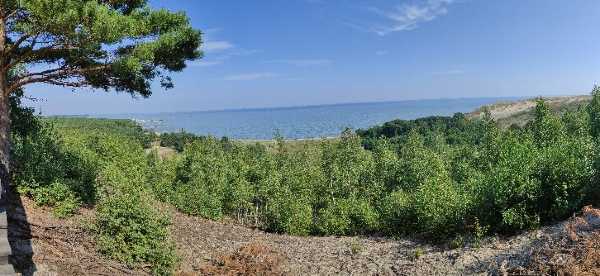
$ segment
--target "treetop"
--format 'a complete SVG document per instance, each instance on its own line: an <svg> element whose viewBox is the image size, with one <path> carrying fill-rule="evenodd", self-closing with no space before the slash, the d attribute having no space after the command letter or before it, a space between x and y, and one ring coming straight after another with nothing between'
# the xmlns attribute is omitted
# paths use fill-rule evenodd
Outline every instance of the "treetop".
<svg viewBox="0 0 600 276"><path fill-rule="evenodd" d="M182 12L172 12L165 9L151 9L145 0L11 0L0 4L0 18L4 24L5 42L2 51L2 67L3 73L20 68L44 68L35 72L23 70L8 82L7 94L29 83L44 83L70 87L89 87L122 91L146 97L151 94L151 81L158 78L164 88L169 88L173 85L167 73L180 71L186 67L185 62L200 58L201 33L193 28L186 14Z"/></svg>

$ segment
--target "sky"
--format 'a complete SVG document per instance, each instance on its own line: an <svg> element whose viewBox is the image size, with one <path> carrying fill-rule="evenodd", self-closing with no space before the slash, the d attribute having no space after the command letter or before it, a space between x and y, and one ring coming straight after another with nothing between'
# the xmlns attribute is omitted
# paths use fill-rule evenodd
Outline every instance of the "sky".
<svg viewBox="0 0 600 276"><path fill-rule="evenodd" d="M44 114L90 114L145 113L309 105L341 103L449 98L587 94L600 77L600 1L594 0L413 0L272 0L250 1L220 0L187 1L177 0L150 0L151 7L186 12L195 27L203 32L203 59L188 63L188 69L172 75L176 88L165 91L156 85L153 95L147 99L133 98L129 95L86 89L75 90L45 85L26 87L27 95L37 100L29 103Z"/></svg>

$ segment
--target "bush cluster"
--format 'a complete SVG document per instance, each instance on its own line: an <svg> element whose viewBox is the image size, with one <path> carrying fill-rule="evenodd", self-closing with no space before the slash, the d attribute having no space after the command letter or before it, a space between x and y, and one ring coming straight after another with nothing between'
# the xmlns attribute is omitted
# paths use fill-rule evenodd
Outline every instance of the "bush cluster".
<svg viewBox="0 0 600 276"><path fill-rule="evenodd" d="M540 98L529 123L504 129L499 127L488 114L480 119L468 119L462 114L446 117L433 117L409 121L398 120L366 130L344 131L339 139L303 142L287 142L280 138L275 145L252 144L182 133L160 135L162 145L176 148L181 153L169 158L161 158L156 151L147 155L143 147L149 145L145 137L155 138L123 121L89 120L85 128L80 118L57 118L40 120L28 109L20 108L18 98L13 99L13 180L21 191L31 196L38 204L53 206L58 217L75 213L80 204L97 205L95 226L99 250L109 256L131 265L150 264L155 274L167 274L174 268L177 258L168 231L169 218L157 200L171 204L183 212L212 219L231 217L244 224L256 226L267 231L297 235L352 235L378 233L388 235L412 235L435 240L447 239L457 235L471 235L478 238L489 232L510 233L566 218L585 204L599 204L600 88L594 88L590 105L556 115Z"/></svg>
<svg viewBox="0 0 600 276"><path fill-rule="evenodd" d="M198 136L194 134L186 132L182 130L181 132L166 133L162 133L157 137L160 141L160 145L164 147L169 147L174 149L179 152L182 152L186 144L188 144L196 140L202 140L207 137L202 136Z"/></svg>
<svg viewBox="0 0 600 276"><path fill-rule="evenodd" d="M298 235L349 235L375 233L391 235L415 235L436 240L464 234L481 235L481 230L508 233L531 228L567 217L586 203L591 203L598 163L594 119L600 116L593 102L590 106L560 115L552 112L540 98L534 112L534 119L523 127L499 128L489 115L479 119L468 119L460 113L450 117L434 117L409 121L396 121L366 130L344 132L340 139L298 144L281 140L273 147L243 144L206 137L186 144L178 157L166 160L152 157L154 191L160 198L187 213L213 219L229 216L238 219L241 223L252 224L268 231ZM595 89L593 95L597 98L599 89Z"/></svg>
<svg viewBox="0 0 600 276"><path fill-rule="evenodd" d="M170 239L168 228L170 219L167 213L162 211L151 189L149 174L151 170L143 148L139 128L123 121L95 120L76 118L62 118L42 119L32 116L32 110L21 108L17 98L12 110L18 110L14 119L12 171L13 182L21 192L32 197L38 205L54 206L54 213L60 218L76 213L82 203L97 207L93 228L97 238L97 249L108 256L132 266L149 266L155 274L166 275L171 273L177 262L174 246Z"/></svg>

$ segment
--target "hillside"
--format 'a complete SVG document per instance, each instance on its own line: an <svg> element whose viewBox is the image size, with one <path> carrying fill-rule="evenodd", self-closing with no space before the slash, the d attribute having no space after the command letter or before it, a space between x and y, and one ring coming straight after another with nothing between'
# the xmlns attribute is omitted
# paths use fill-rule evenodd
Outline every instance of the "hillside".
<svg viewBox="0 0 600 276"><path fill-rule="evenodd" d="M600 244L600 210L586 209L578 218L511 237L494 236L475 243L467 243L462 248L452 249L446 245L436 246L409 239L393 239L378 237L300 237L272 234L237 225L231 222L217 222L188 216L174 211L172 231L182 261L176 275L353 275L446 275L490 273L496 275L507 273L511 275L536 274L553 271L599 273L600 257L596 246ZM18 266L24 275L83 275L148 275L148 271L143 269L133 270L118 262L108 260L94 251L93 238L82 222L88 220L91 213L87 211L66 220L54 218L48 210L34 206L31 200L23 198L24 207L11 215L12 227L10 231L11 243L21 251L16 257ZM23 224L25 218L30 226Z"/></svg>
<svg viewBox="0 0 600 276"><path fill-rule="evenodd" d="M108 120L53 120L54 128L48 129L43 125L15 143L17 166L15 180L20 196L13 190L9 221L9 234L15 267L24 274L95 275L144 274L177 275L320 275L352 274L359 275L516 274L570 273L575 271L595 273L600 261L596 246L600 241L600 211L583 205L595 203L596 185L589 180L597 173L592 168L594 142L586 124L580 124L587 114L579 112L568 120L561 120L551 112L574 108L585 100L560 99L549 104L539 103L534 123L515 131L505 131L486 121L469 120L463 116L425 118L413 121L395 121L382 131L392 130L390 139L371 139L373 149L364 148L360 137L351 132L344 132L339 139L315 142L292 143L282 140L266 145L183 135L171 137L172 150L156 140L150 143L145 133L135 126ZM495 104L491 108L498 119L529 118L530 103Z"/></svg>
<svg viewBox="0 0 600 276"><path fill-rule="evenodd" d="M495 120L501 125L506 127L515 124L522 126L533 118L532 112L535 107L537 98L531 98L512 102L502 102L482 107L472 112L468 113L468 117L473 118L480 118L483 114L485 109L489 110L492 117ZM580 95L576 96L543 97L549 107L556 113L562 113L568 110L574 110L590 101L591 96L585 95Z"/></svg>

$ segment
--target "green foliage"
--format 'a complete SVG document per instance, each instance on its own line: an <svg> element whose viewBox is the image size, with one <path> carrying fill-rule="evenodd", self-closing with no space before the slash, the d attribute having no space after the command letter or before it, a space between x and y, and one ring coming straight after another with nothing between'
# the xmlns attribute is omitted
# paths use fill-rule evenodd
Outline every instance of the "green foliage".
<svg viewBox="0 0 600 276"><path fill-rule="evenodd" d="M586 203L594 176L595 144L588 131L589 114L580 109L557 116L540 99L534 112L533 121L525 126L508 129L498 128L489 114L480 120L466 118L460 114L447 118L437 117L411 121L395 121L382 127L358 132L362 137L348 130L342 133L341 139L299 144L291 144L280 138L272 148L205 137L184 143L182 157L152 162L158 185L153 188L160 198L172 203L183 212L215 219L230 215L243 223L255 225L268 231L298 235L346 235L380 233L391 235L415 235L441 241L459 234L478 237L484 232L511 232L534 227L566 217Z"/></svg>
<svg viewBox="0 0 600 276"><path fill-rule="evenodd" d="M87 87L128 93L145 97L151 96L153 80L159 79L163 88L173 88L169 73L184 70L186 62L200 57L201 33L192 28L189 18L183 12L171 12L165 9L152 10L145 0L124 1L22 0L1 1L0 8L5 17L0 27L6 38L2 40L3 57L6 61L3 79L8 80L0 86L0 93L13 96L11 118L15 124L11 136L13 143L12 177L20 190L31 196L40 204L55 206L57 216L64 216L75 211L80 201L98 205L96 225L100 250L109 256L132 265L148 264L156 274L170 274L176 261L172 244L168 240L167 219L157 213L154 198L150 191L158 191L156 183L148 184L149 179L165 181L169 176L149 178L149 163L141 146L148 147L155 138L130 121L104 120L88 120L80 118L61 118L49 119L42 124L32 113L31 109L13 107L20 104L21 88L31 83L42 83L70 87ZM189 171L188 176L197 179L214 179L205 173L203 178ZM10 109L5 106L0 117L7 118ZM51 126L57 123L59 136ZM196 194L205 194L197 189ZM214 195L222 194L219 189ZM11 123L6 119L3 124Z"/></svg>
<svg viewBox="0 0 600 276"><path fill-rule="evenodd" d="M167 184L169 163L165 161L155 167L163 167L160 180L153 178L150 169L150 163L143 150L140 141L126 131L130 124L122 121L105 121L89 120L88 127L80 128L76 125L85 125L85 119L70 120L56 119L45 121L33 116L27 120L36 123L29 128L23 126L13 133L13 179L19 190L33 198L38 205L51 206L56 217L64 217L75 213L82 202L98 206L95 227L99 250L109 256L133 266L148 264L156 274L170 274L177 261L172 243L169 239L168 227L168 217L157 209L152 191L159 187L155 179ZM12 114L28 114L26 110Z"/></svg>
<svg viewBox="0 0 600 276"><path fill-rule="evenodd" d="M132 266L140 264L150 264L154 273L162 275L170 275L177 261L174 245L169 236L168 225L170 224L168 216L156 210L152 203L152 198L143 193L133 192L118 192L111 194L101 201L97 208L95 228L98 236L98 246L100 251L108 256Z"/></svg>
<svg viewBox="0 0 600 276"><path fill-rule="evenodd" d="M592 99L590 103L587 107L587 111L589 115L590 131L593 138L596 139L600 138L600 86L594 86L592 93Z"/></svg>
<svg viewBox="0 0 600 276"><path fill-rule="evenodd" d="M98 246L100 251L109 256L132 266L148 263L156 274L170 274L177 261L173 244L170 240L168 228L170 218L158 208L153 196L149 176L150 167L142 147L137 143L124 137L116 135L99 136L93 135L85 140L87 147L97 154L99 170L96 180L100 196L97 208L95 227L98 238Z"/></svg>
<svg viewBox="0 0 600 276"><path fill-rule="evenodd" d="M366 233L370 233L377 229L378 219L378 215L376 211L369 202L363 199L344 198L331 202L324 208L319 211L316 227L319 233L327 235L345 235Z"/></svg>
<svg viewBox="0 0 600 276"><path fill-rule="evenodd" d="M538 99L535 109L535 115L534 120L530 123L532 124L531 128L533 133L535 143L540 147L543 147L554 143L564 135L565 135L564 126L559 118L553 114L549 107L547 107L544 100Z"/></svg>
<svg viewBox="0 0 600 276"><path fill-rule="evenodd" d="M420 247L416 248L413 252L413 259L418 259L425 254L424 250L421 248Z"/></svg>
<svg viewBox="0 0 600 276"><path fill-rule="evenodd" d="M110 133L125 137L129 140L137 141L145 148L151 147L149 146L156 138L154 133L145 130L137 123L131 120L123 119L105 119L78 117L46 117L41 120L52 125L60 133L78 132L93 133Z"/></svg>
<svg viewBox="0 0 600 276"><path fill-rule="evenodd" d="M54 206L58 216L70 214L80 202L98 204L96 227L100 249L109 256L133 265L144 263L151 264L156 273L165 274L172 269L176 260L168 234L168 220L156 204L155 199L168 203L186 213L212 219L227 217L272 232L300 235L350 235L379 233L391 236L410 235L438 241L451 239L457 247L471 237L476 243L487 234L497 232L510 233L566 218L584 205L598 202L598 140L594 138L594 107L565 112L562 116L555 115L541 99L533 113L533 121L524 126L505 129L498 127L488 114L480 120L457 115L451 118L395 123L397 128L381 128L356 134L347 129L339 139L294 143L279 139L273 147L205 137L173 135L174 145L180 145L182 152L172 157L162 158L155 152L145 153L139 139L118 127L112 132L107 128L52 127L46 122L31 130L22 127L15 136L15 182L40 204ZM372 133L391 133L390 137L368 136Z"/></svg>
<svg viewBox="0 0 600 276"><path fill-rule="evenodd" d="M403 144L407 139L410 133L415 132L423 136L426 141L431 143L440 138L446 143L453 145L462 144L477 144L481 142L480 140L485 129L485 124L481 122L467 119L463 113L455 113L452 117L434 116L421 118L413 120L395 120L387 122L380 126L375 126L365 130L357 130L357 134L362 138L363 145L368 149L372 149L374 145L379 138L388 138L396 144Z"/></svg>
<svg viewBox="0 0 600 276"><path fill-rule="evenodd" d="M55 215L60 218L64 218L75 213L79 207L80 202L70 187L74 184L68 185L63 183L55 182L47 186L42 186L36 189L32 189L30 193L36 203L41 206L52 206Z"/></svg>
<svg viewBox="0 0 600 276"><path fill-rule="evenodd" d="M363 247L360 241L354 240L352 240L352 241L348 243L349 249L350 247L350 252L352 255L356 255L360 253L363 251Z"/></svg>
<svg viewBox="0 0 600 276"><path fill-rule="evenodd" d="M301 199L296 199L292 193L282 195L278 195L269 201L269 205L266 209L264 217L266 221L266 229L275 232L302 236L307 235L311 232L311 227L313 218L311 205Z"/></svg>
<svg viewBox="0 0 600 276"><path fill-rule="evenodd" d="M182 152L185 146L196 140L207 139L203 136L197 136L193 134L182 131L175 133L161 133L159 137L160 141L160 145L164 147L169 147L174 149L178 151L178 152Z"/></svg>
<svg viewBox="0 0 600 276"><path fill-rule="evenodd" d="M216 140L212 139L205 143L197 142L192 143L182 156L182 164L178 169L177 181L175 184L175 197L173 202L175 206L187 213L198 215L209 218L220 218L223 214L223 203L227 182L227 161L224 150Z"/></svg>
<svg viewBox="0 0 600 276"><path fill-rule="evenodd" d="M35 82L73 87L88 87L127 92L147 97L151 94L151 82L158 78L163 87L170 89L173 85L168 73L181 71L186 67L185 62L199 58L202 53L198 50L201 43L200 32L193 29L187 16L181 12L171 12L164 9L154 10L149 7L146 1L83 1L61 0L20 0L18 1L4 1L0 6L4 13L13 15L9 24L4 24L3 31L10 39L3 47L10 50L5 53L7 59L16 61L9 64L10 70L22 65L31 69L28 65L44 63L49 69L32 73L24 71L16 76L13 85L18 88ZM43 42L37 39L44 37Z"/></svg>

